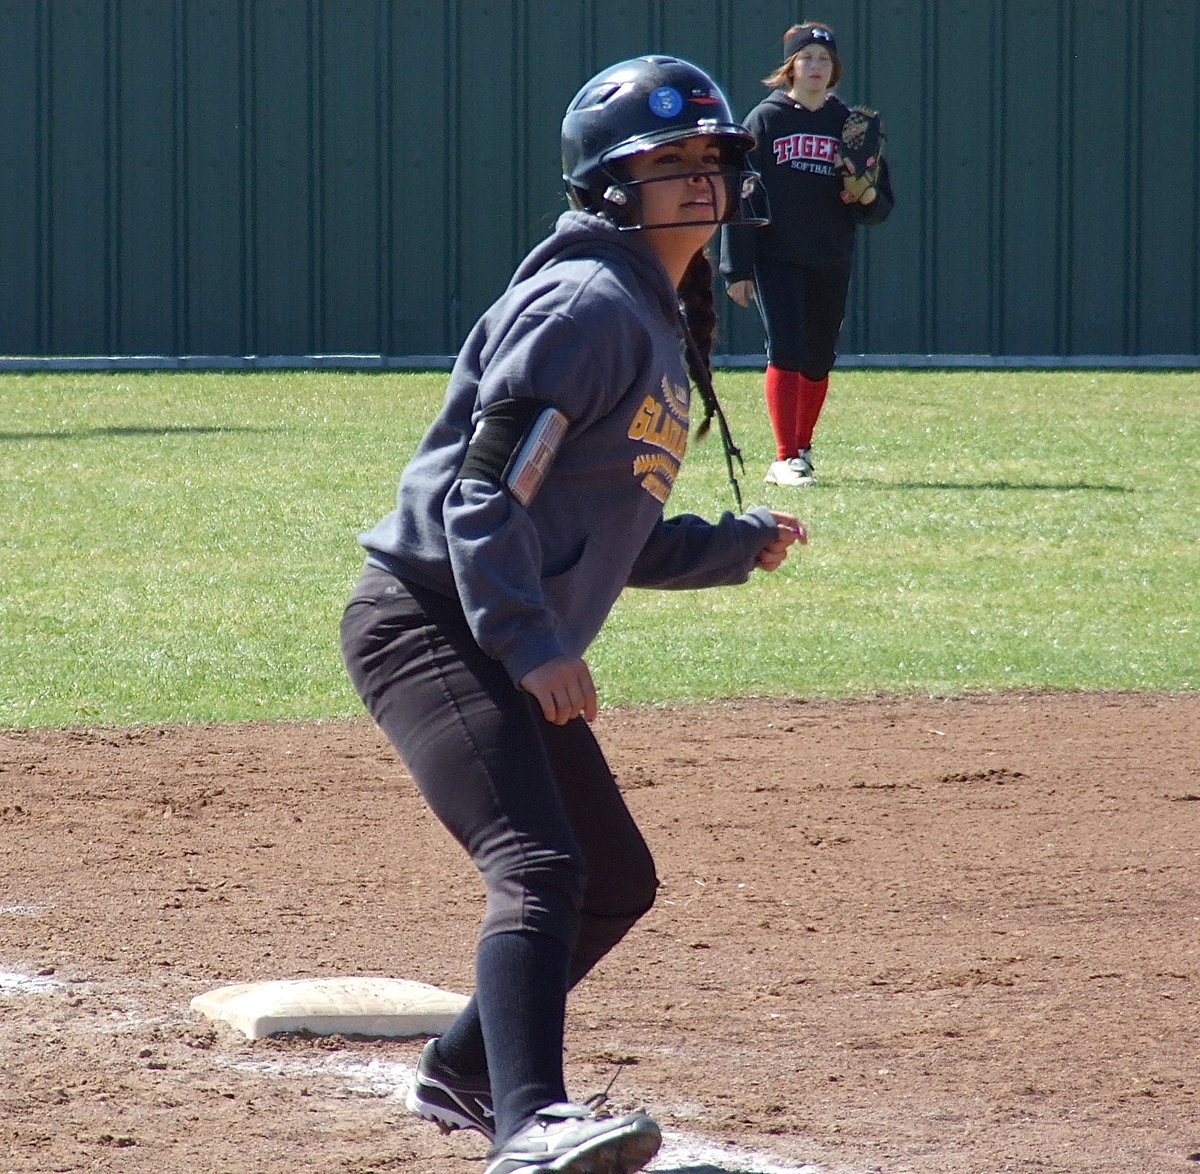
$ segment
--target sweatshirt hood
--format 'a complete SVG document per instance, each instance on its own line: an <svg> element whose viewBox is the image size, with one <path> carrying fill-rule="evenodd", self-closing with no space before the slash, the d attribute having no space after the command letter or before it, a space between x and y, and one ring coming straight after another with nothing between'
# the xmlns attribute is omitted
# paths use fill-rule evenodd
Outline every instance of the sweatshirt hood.
<svg viewBox="0 0 1200 1174"><path fill-rule="evenodd" d="M532 249L516 269L509 285L509 289L559 261L591 258L620 263L632 269L648 295L660 304L667 319L674 322L679 320L679 294L655 253L637 233L621 231L608 221L590 213L570 209L559 216L554 233Z"/></svg>

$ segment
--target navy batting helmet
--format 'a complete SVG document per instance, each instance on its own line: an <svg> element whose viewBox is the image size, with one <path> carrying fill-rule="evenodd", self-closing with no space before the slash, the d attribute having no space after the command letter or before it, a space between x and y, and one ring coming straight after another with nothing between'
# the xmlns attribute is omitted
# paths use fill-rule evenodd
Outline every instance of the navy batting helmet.
<svg viewBox="0 0 1200 1174"><path fill-rule="evenodd" d="M746 156L756 141L747 129L735 121L725 96L706 72L683 60L667 56L644 56L612 65L586 83L568 106L562 125L563 179L571 206L605 217L624 230L671 225L644 225L637 182L631 180L621 164L623 158L695 136L715 139L721 151L720 177L727 188L723 222L766 224L765 195L758 174L746 164Z"/></svg>

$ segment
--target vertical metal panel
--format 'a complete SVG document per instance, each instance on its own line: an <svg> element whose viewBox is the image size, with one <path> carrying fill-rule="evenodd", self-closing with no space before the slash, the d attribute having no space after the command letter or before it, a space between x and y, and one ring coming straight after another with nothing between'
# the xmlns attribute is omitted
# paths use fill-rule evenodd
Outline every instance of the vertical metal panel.
<svg viewBox="0 0 1200 1174"><path fill-rule="evenodd" d="M933 304L936 254L929 247L939 206L935 195L936 147L931 128L936 114L938 63L934 42L935 26L929 6L890 0L850 13L856 34L843 33L841 23L835 25L846 53L847 76L839 91L848 104L863 102L881 110L897 207L886 223L860 230L847 324L839 348L845 354L865 351L930 353L933 345Z"/></svg>
<svg viewBox="0 0 1200 1174"><path fill-rule="evenodd" d="M313 12L320 0L263 0L252 4L254 69L251 115L254 122L252 221L253 330L250 342L257 353L303 354L317 351L316 309L318 296L315 245L320 229L315 176L322 162L322 145L317 136L319 125L313 114L316 95L313 37Z"/></svg>
<svg viewBox="0 0 1200 1174"><path fill-rule="evenodd" d="M384 193L388 249L384 301L386 326L382 350L392 354L441 354L453 350L453 318L450 312L460 255L454 194L461 188L454 147L458 132L460 108L452 99L460 81L451 50L453 6L434 0L423 3L397 0L388 7L390 38L388 61L391 86L385 140L387 151ZM474 37L471 46L482 57L478 36Z"/></svg>
<svg viewBox="0 0 1200 1174"><path fill-rule="evenodd" d="M688 60L716 77L722 74L719 45L723 42L728 6L721 0L674 0L662 5L661 34L655 49Z"/></svg>
<svg viewBox="0 0 1200 1174"><path fill-rule="evenodd" d="M476 95L477 105L468 102L467 109L477 116L462 118L454 146L461 186L447 197L460 202L460 216L457 229L461 262L454 291L455 312L452 322L454 337L460 341L483 308L500 293L490 262L494 260L511 271L514 260L512 229L516 213L514 160L522 119L517 73L519 29L515 4L498 0L469 7L478 8L469 33L464 29L453 49L464 93ZM482 42L478 34L481 29L487 30Z"/></svg>
<svg viewBox="0 0 1200 1174"><path fill-rule="evenodd" d="M1128 352L1126 301L1134 292L1127 285L1127 260L1130 249L1130 177L1136 166L1136 142L1129 104L1131 63L1136 60L1137 26L1129 0L1092 0L1074 5L1065 57L1070 71L1069 116L1064 145L1070 165L1069 254L1065 272L1070 311L1064 343L1068 353Z"/></svg>
<svg viewBox="0 0 1200 1174"><path fill-rule="evenodd" d="M49 353L85 354L106 353L113 333L111 326L113 257L116 243L109 192L113 71L112 6L81 0L68 2L48 2L48 83L46 96L47 232L45 285L47 296L45 346Z"/></svg>
<svg viewBox="0 0 1200 1174"><path fill-rule="evenodd" d="M991 259L989 254L993 183L990 152L980 149L992 140L994 105L989 99L995 85L991 73L994 43L987 22L978 19L981 5L960 1L938 5L933 32L934 42L938 47L936 73L928 87L933 96L933 117L929 129L932 141L933 183L927 195L932 204L930 235L933 294L930 350L937 354L952 349L985 354L991 349L990 327Z"/></svg>
<svg viewBox="0 0 1200 1174"><path fill-rule="evenodd" d="M1135 230L1136 319L1133 324L1135 353L1200 353L1200 193L1197 189L1200 163L1200 5L1194 0L1166 0L1155 5L1155 20L1145 22L1140 43L1138 135L1144 145L1136 175L1138 215Z"/></svg>
<svg viewBox="0 0 1200 1174"><path fill-rule="evenodd" d="M616 60L647 52L674 52L714 72L742 115L766 93L759 80L780 60L782 31L813 12L793 0L234 0L0 0L8 52L0 92L0 353L445 354L455 351L476 317L503 288L517 259L549 230L564 205L558 171L558 126L565 103L588 76ZM1193 0L825 0L817 14L836 28L847 72L840 94L883 110L899 204L887 224L862 232L841 349L846 353L1195 354L1200 348L1200 9ZM721 299L720 350L761 355L758 319Z"/></svg>
<svg viewBox="0 0 1200 1174"><path fill-rule="evenodd" d="M114 39L116 91L114 169L112 177L116 195L114 238L115 266L110 274L115 296L115 331L107 349L126 354L178 354L181 342L177 328L179 253L186 241L177 217L177 199L182 187L177 174L178 114L175 98L178 77L176 3L159 0L140 0L119 6Z"/></svg>
<svg viewBox="0 0 1200 1174"><path fill-rule="evenodd" d="M246 257L248 249L246 229L247 171L250 137L247 104L248 39L240 4L185 4L185 49L181 66L185 125L183 166L186 206L183 227L185 242L181 326L185 354L245 354L249 349Z"/></svg>
<svg viewBox="0 0 1200 1174"><path fill-rule="evenodd" d="M561 177L560 129L563 111L591 72L588 3L581 3L578 20L562 20L562 0L527 0L525 5L527 34L522 42L522 72L526 80L525 95L527 118L522 148L521 232L516 251L522 255L536 242L548 234L566 205Z"/></svg>
<svg viewBox="0 0 1200 1174"><path fill-rule="evenodd" d="M661 6L653 0L614 0L610 3L596 1L593 11L593 60L587 64L582 76L578 79L580 83L606 65L650 52L661 51L659 11Z"/></svg>
<svg viewBox="0 0 1200 1174"><path fill-rule="evenodd" d="M1064 37L1055 7L1044 0L1012 0L1002 7L1004 18L998 51L1002 57L1000 123L994 151L998 169L999 229L996 260L1000 276L998 354L1017 346L1032 354L1056 354L1063 336L1060 319L1063 292L1059 264L1063 249L1069 169L1060 146L1064 140L1064 70L1046 67L1048 62L1061 62Z"/></svg>
<svg viewBox="0 0 1200 1174"><path fill-rule="evenodd" d="M40 289L36 278L41 270L41 247L43 242L42 201L44 178L40 171L40 146L43 140L39 106L39 81L43 68L39 5L23 0L5 0L0 5L0 26L18 51L7 55L0 77L0 349L6 347L18 353L37 353L41 346L39 319Z"/></svg>
<svg viewBox="0 0 1200 1174"><path fill-rule="evenodd" d="M318 296L320 304L318 350L367 354L379 348L379 297L381 209L380 115L386 106L380 86L387 46L381 44L381 10L379 4L348 0L336 4L327 2L320 7L320 139L324 149L324 166L320 169L321 229L318 258Z"/></svg>

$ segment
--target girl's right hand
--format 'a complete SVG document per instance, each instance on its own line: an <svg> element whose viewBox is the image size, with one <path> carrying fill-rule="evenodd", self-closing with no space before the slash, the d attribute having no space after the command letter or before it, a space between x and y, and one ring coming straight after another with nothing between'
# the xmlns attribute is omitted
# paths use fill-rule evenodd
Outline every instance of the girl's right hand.
<svg viewBox="0 0 1200 1174"><path fill-rule="evenodd" d="M805 526L794 515L771 511L777 527L776 537L761 549L756 560L756 568L769 572L777 570L787 558L789 547L794 543L808 544L808 536Z"/></svg>
<svg viewBox="0 0 1200 1174"><path fill-rule="evenodd" d="M755 298L755 282L749 278L731 283L727 289L728 296L743 308L748 307Z"/></svg>
<svg viewBox="0 0 1200 1174"><path fill-rule="evenodd" d="M560 726L582 715L590 724L598 715L598 701L595 686L586 662L582 658L563 655L548 661L527 673L519 682L519 686L534 696L540 705L543 715L548 722Z"/></svg>

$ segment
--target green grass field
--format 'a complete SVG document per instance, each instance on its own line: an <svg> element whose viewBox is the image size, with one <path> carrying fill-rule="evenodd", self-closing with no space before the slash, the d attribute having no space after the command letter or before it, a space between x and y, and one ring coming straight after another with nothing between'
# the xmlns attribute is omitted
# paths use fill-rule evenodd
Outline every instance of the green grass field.
<svg viewBox="0 0 1200 1174"><path fill-rule="evenodd" d="M627 592L589 656L605 704L657 703L743 695L851 697L884 693L952 694L1020 689L1188 691L1200 687L1200 374L1192 372L869 371L837 371L815 451L821 483L811 490L767 488L760 480L772 451L757 371L723 372L717 384L748 466L741 482L747 503L795 509L811 528L812 544L776 575L755 575L748 586L695 593ZM361 712L343 676L335 638L341 606L361 562L354 535L390 507L399 470L440 399L445 373L320 373L59 373L0 376L0 473L4 487L4 589L0 635L0 725L58 725L336 717ZM717 513L733 504L716 438L693 444L669 512Z"/></svg>

